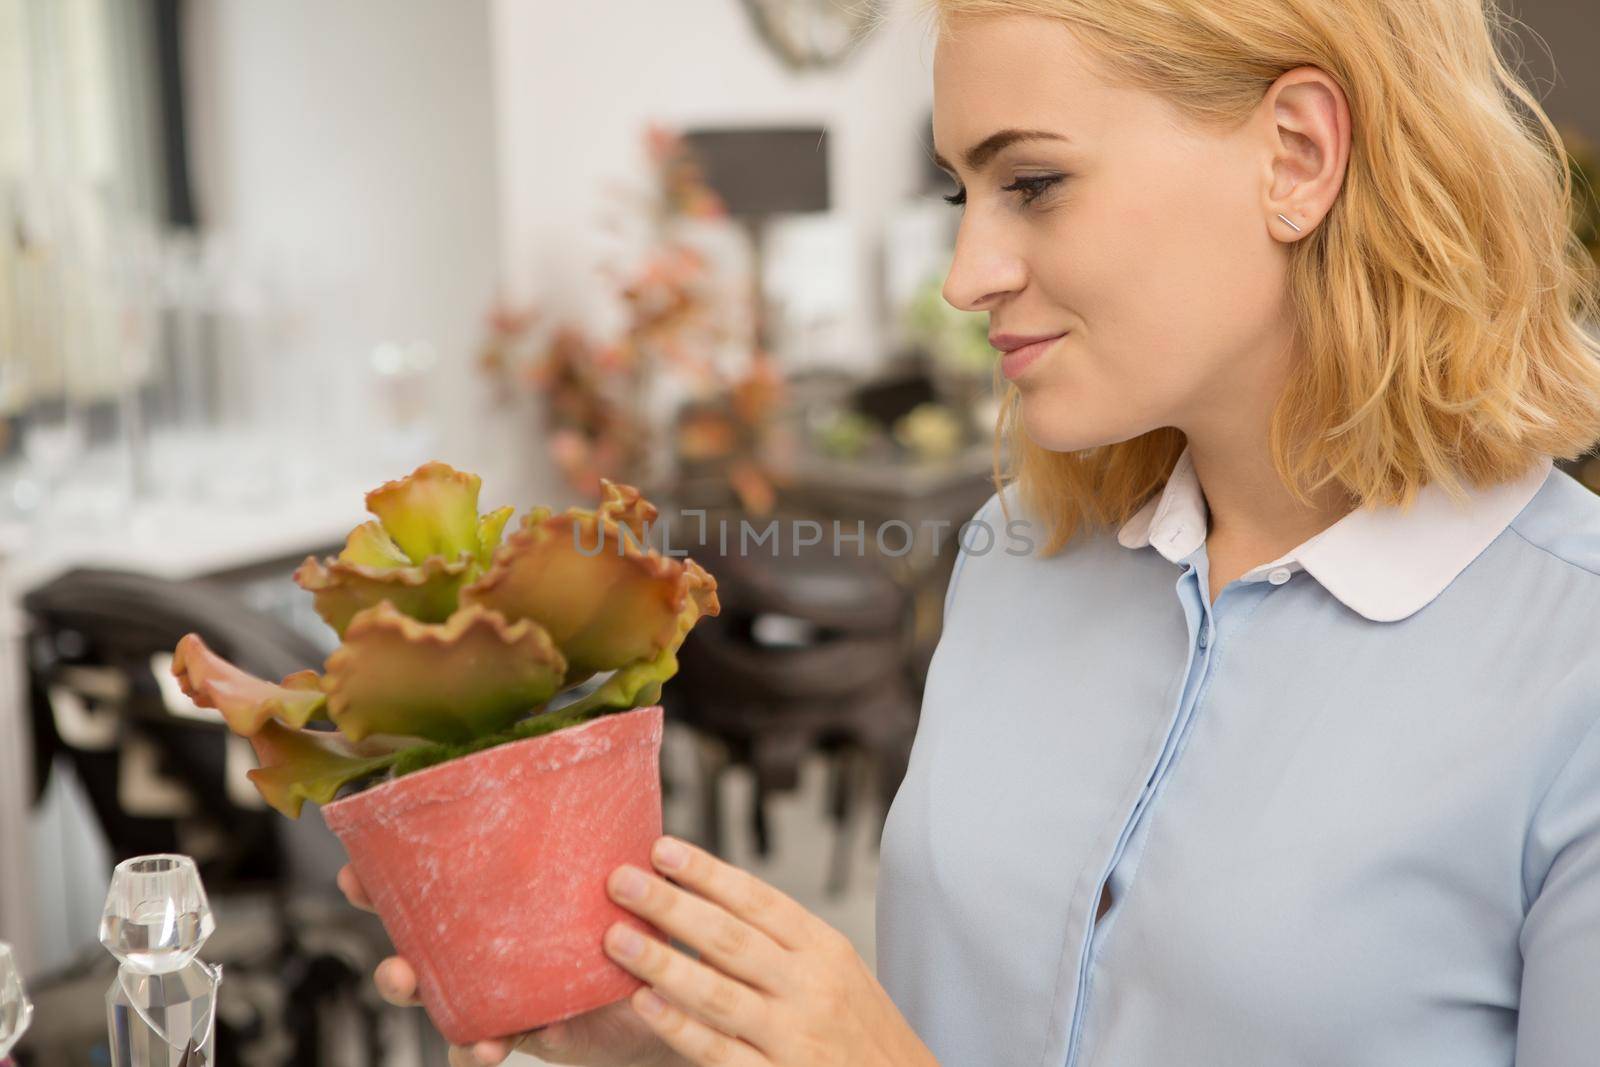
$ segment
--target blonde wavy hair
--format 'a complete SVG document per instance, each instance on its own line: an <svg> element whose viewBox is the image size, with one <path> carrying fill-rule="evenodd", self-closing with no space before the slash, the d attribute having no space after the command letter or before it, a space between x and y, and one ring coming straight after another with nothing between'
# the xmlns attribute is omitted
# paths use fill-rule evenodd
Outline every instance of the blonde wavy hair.
<svg viewBox="0 0 1600 1067"><path fill-rule="evenodd" d="M1343 187L1323 223L1291 247L1287 285L1304 359L1294 370L1273 415L1269 444L1278 475L1302 502L1326 484L1339 483L1360 506L1409 505L1418 489L1436 481L1452 496L1519 476L1539 454L1574 460L1600 439L1600 340L1584 328L1600 321L1596 266L1571 226L1574 193L1566 146L1533 95L1497 54L1496 40L1513 21L1486 0L922 0L939 33L949 32L957 18L1023 14L1061 20L1124 84L1154 92L1200 128L1229 129L1242 124L1280 74L1303 65L1317 66L1339 82L1351 107L1352 145ZM1083 528L1119 525L1161 488L1186 442L1180 430L1165 427L1118 444L1057 453L1034 444L1023 431L1018 390L1008 385L995 428L995 489L1016 481L1027 508L1047 527L1043 554L1054 554ZM1011 470L1001 469L1001 442L1007 443Z"/></svg>

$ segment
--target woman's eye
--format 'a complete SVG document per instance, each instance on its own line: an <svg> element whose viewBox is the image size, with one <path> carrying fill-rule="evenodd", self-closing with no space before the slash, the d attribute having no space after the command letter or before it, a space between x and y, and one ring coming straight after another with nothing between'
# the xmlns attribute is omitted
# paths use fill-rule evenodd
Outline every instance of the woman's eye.
<svg viewBox="0 0 1600 1067"><path fill-rule="evenodd" d="M1012 184L1002 187L1003 191L1021 192L1021 202L1025 205L1036 199L1063 179L1062 174L1037 177L1015 179ZM942 197L947 203L958 206L965 205L967 201L965 189L959 189L956 193Z"/></svg>
<svg viewBox="0 0 1600 1067"><path fill-rule="evenodd" d="M1022 202L1026 204L1031 202L1063 179L1061 175L1051 175L1038 177L1015 179L1012 184L1002 187L1006 191L1019 191L1023 193Z"/></svg>

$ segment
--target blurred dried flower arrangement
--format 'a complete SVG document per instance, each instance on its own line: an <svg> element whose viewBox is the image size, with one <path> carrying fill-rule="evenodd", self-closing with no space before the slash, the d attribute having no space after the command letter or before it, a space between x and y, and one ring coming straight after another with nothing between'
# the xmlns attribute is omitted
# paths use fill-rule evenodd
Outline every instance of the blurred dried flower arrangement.
<svg viewBox="0 0 1600 1067"><path fill-rule="evenodd" d="M543 400L545 438L550 457L574 491L589 496L599 492L602 478L649 486L670 474L662 466L669 455L681 466L715 467L746 511L759 515L772 511L777 477L760 458L761 440L783 398L783 382L771 355L752 344L745 365L732 373L718 365L717 352L742 334L723 297L711 262L677 231L680 221L725 219L726 210L680 133L658 124L646 127L644 144L655 178L648 194L618 209L646 225L649 245L636 264L600 268L626 313L620 334L606 340L565 319L537 329L547 315L535 305L512 307L500 301L489 311L486 336L479 353L479 368L495 382L497 399L508 404L529 388ZM670 429L655 426L646 407L650 392L666 376L687 387L693 398Z"/></svg>

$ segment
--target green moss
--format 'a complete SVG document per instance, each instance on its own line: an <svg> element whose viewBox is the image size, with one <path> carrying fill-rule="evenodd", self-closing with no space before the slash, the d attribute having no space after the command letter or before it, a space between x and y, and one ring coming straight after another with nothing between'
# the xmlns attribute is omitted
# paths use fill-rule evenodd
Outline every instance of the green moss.
<svg viewBox="0 0 1600 1067"><path fill-rule="evenodd" d="M510 742L540 736L622 710L631 710L624 708L573 707L544 713L522 720L506 731L459 744L428 744L404 750L397 758L392 768L391 779L447 761Z"/></svg>

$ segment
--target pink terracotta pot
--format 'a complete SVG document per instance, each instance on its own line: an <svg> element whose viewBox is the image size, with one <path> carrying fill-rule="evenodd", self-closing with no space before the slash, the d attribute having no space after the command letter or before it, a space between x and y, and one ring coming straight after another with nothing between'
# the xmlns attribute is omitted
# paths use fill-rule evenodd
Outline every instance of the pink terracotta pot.
<svg viewBox="0 0 1600 1067"><path fill-rule="evenodd" d="M399 954L416 966L422 1003L441 1034L454 1044L511 1035L618 1001L642 984L603 954L602 934L620 920L660 938L661 934L610 902L604 886L609 873L622 862L649 868L649 848L662 831L659 765L663 709L658 705L607 716L546 735L505 744L425 769L324 806L322 814L345 848Z"/></svg>

